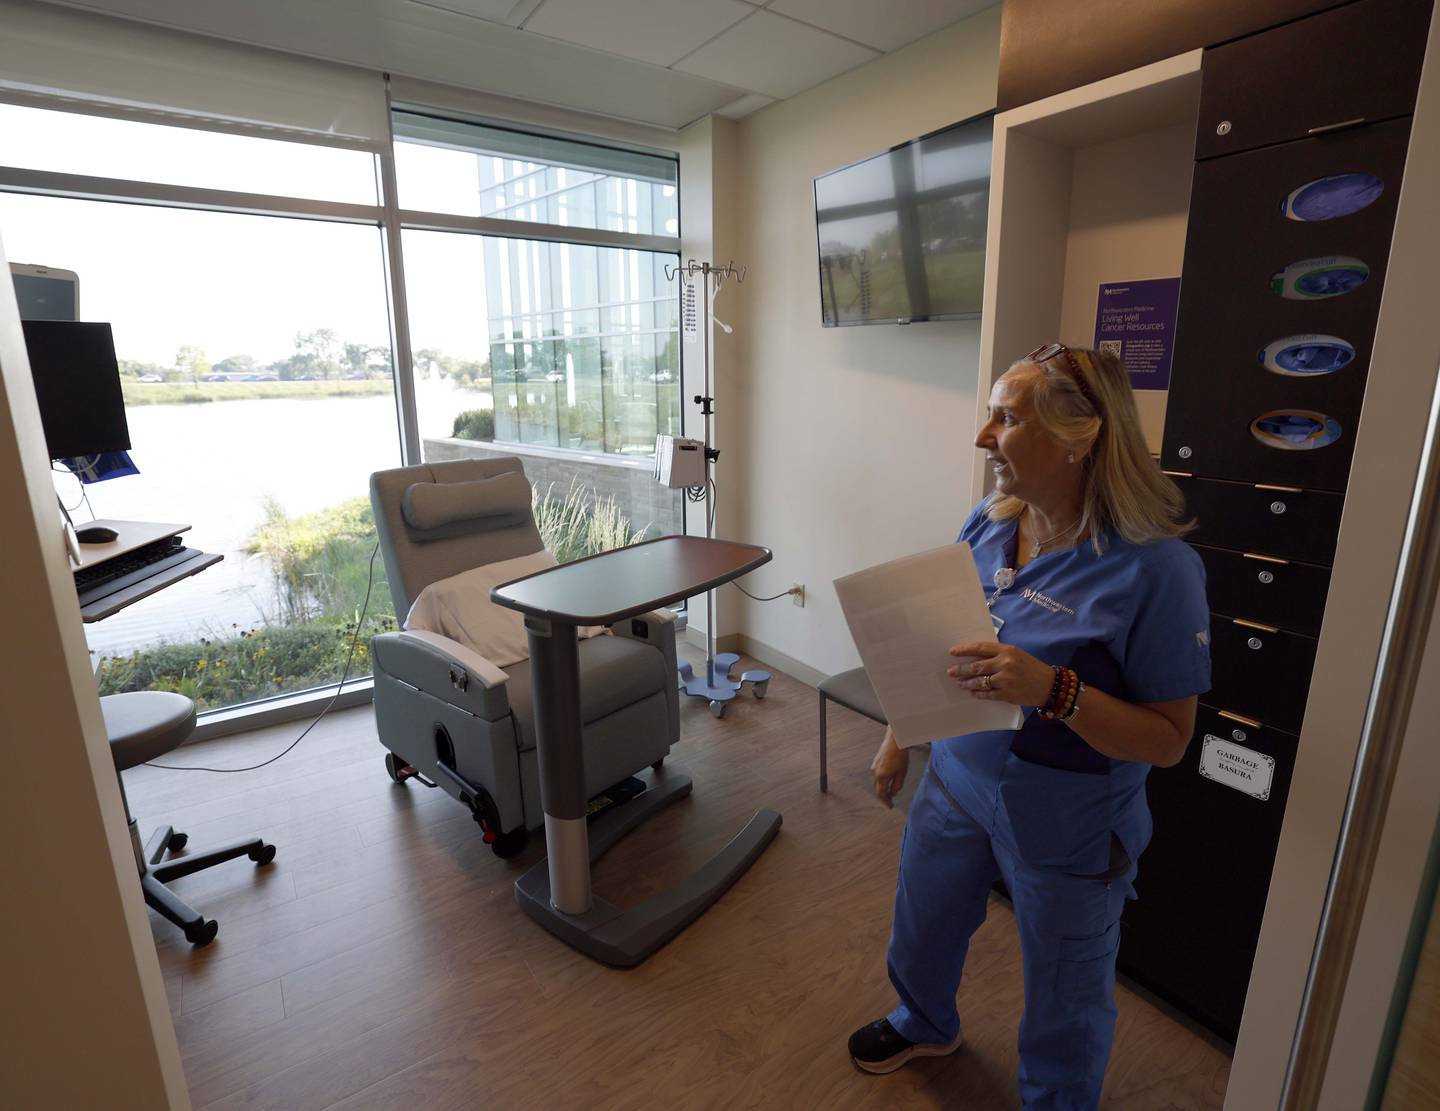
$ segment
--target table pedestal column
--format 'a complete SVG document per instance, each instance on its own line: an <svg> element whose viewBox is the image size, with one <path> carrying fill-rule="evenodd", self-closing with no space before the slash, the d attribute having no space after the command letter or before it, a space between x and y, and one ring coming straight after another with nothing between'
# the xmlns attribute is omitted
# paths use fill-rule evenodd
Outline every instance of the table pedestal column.
<svg viewBox="0 0 1440 1111"><path fill-rule="evenodd" d="M562 913L580 916L591 909L592 901L580 711L578 649L575 626L528 615L525 620L530 652L535 728L543 742L537 745L542 807L544 815L551 904Z"/></svg>

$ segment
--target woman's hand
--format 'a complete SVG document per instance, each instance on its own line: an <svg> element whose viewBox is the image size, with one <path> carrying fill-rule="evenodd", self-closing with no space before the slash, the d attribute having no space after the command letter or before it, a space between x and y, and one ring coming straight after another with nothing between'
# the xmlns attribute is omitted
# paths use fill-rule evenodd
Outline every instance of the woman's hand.
<svg viewBox="0 0 1440 1111"><path fill-rule="evenodd" d="M896 744L892 730L887 727L884 739L872 762L870 769L877 798L888 808L893 807L893 798L902 789L908 770L909 752Z"/></svg>
<svg viewBox="0 0 1440 1111"><path fill-rule="evenodd" d="M1023 706L1042 706L1048 701L1054 681L1053 668L1013 645L989 642L977 642L954 645L949 651L950 656L978 657L970 662L954 664L947 669L947 674L959 680L959 685L970 691L978 699L1001 701Z"/></svg>

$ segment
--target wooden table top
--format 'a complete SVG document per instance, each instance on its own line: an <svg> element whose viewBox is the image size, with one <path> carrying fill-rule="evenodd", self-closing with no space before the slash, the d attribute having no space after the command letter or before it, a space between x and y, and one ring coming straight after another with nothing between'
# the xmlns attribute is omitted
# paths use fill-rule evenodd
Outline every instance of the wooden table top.
<svg viewBox="0 0 1440 1111"><path fill-rule="evenodd" d="M577 625L607 624L699 594L745 574L772 559L770 550L760 546L700 537L667 536L564 564L493 588L490 597L494 603L528 614Z"/></svg>

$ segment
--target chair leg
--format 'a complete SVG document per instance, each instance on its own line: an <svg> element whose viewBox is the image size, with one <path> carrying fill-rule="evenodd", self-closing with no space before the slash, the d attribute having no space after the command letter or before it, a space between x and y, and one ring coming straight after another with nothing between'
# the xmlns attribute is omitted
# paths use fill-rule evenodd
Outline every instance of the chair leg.
<svg viewBox="0 0 1440 1111"><path fill-rule="evenodd" d="M819 692L819 745L820 765L819 786L822 793L828 793L827 762L827 699L825 693Z"/></svg>
<svg viewBox="0 0 1440 1111"><path fill-rule="evenodd" d="M203 870L242 856L247 856L258 864L268 864L274 857L276 848L257 837L235 842L204 852L171 859L162 864L154 864L149 873L158 882L163 883ZM155 840L152 836L152 846Z"/></svg>
<svg viewBox="0 0 1440 1111"><path fill-rule="evenodd" d="M213 939L218 929L217 923L213 920L208 920L173 893L154 874L147 874L141 878L145 902L165 918L182 929L187 939L198 947L206 944Z"/></svg>

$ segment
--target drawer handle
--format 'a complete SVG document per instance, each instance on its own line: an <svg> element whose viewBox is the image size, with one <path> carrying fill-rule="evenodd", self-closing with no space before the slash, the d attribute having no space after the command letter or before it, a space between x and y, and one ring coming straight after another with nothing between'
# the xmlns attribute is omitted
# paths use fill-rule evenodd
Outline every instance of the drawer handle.
<svg viewBox="0 0 1440 1111"><path fill-rule="evenodd" d="M1242 554L1242 558L1272 563L1284 566L1288 566L1290 561L1276 557L1247 552Z"/></svg>
<svg viewBox="0 0 1440 1111"><path fill-rule="evenodd" d="M1235 721L1254 729L1258 729L1263 727L1262 723L1256 720L1248 718L1230 711L1220 710L1218 712L1219 716Z"/></svg>
<svg viewBox="0 0 1440 1111"><path fill-rule="evenodd" d="M1168 470L1162 470L1163 474L1169 477L1188 478L1194 477L1191 473Z"/></svg>
<svg viewBox="0 0 1440 1111"><path fill-rule="evenodd" d="M1263 490L1287 493L1297 494L1304 493L1303 489L1289 486L1257 484L1253 487L1258 490Z"/></svg>
<svg viewBox="0 0 1440 1111"><path fill-rule="evenodd" d="M1233 624L1262 631L1268 633L1274 634L1280 631L1278 628L1243 619L1232 619Z"/></svg>
<svg viewBox="0 0 1440 1111"><path fill-rule="evenodd" d="M1360 125L1366 122L1364 116L1353 119L1308 129L1307 134L1313 136Z"/></svg>

